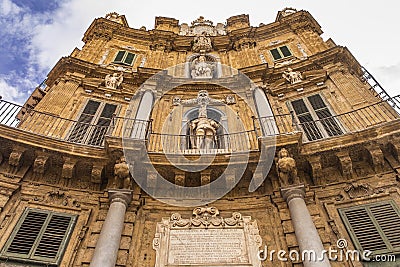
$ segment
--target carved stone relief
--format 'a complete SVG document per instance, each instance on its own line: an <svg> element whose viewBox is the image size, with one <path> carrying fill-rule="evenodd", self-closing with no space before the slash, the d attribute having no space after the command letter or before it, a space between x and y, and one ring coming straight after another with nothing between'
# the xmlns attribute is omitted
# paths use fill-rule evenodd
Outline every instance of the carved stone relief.
<svg viewBox="0 0 400 267"><path fill-rule="evenodd" d="M302 76L301 72L297 71L294 71L290 68L288 68L287 71L283 71L285 72L281 75L291 84L293 84L298 83L302 81Z"/></svg>
<svg viewBox="0 0 400 267"><path fill-rule="evenodd" d="M112 89L116 89L122 84L123 80L123 73L121 72L120 74L116 73L106 75L105 80L105 86L108 88Z"/></svg>
<svg viewBox="0 0 400 267"><path fill-rule="evenodd" d="M221 217L217 208L213 207L201 207L194 209L192 218L185 219L178 213L172 214L171 218L163 218L161 222L157 224L157 229L153 243L153 247L156 251L156 262L155 267L176 266L194 266L204 267L215 266L220 267L225 266L240 267L244 266L255 267L261 267L261 262L257 257L257 253L262 243L258 228L257 222L249 216L243 216L237 212L232 213L232 217L228 218Z"/></svg>

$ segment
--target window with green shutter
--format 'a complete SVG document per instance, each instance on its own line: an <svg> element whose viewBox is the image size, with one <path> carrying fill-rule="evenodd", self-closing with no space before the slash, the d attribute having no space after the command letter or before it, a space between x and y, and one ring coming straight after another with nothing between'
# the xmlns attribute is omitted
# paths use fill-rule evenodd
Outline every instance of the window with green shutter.
<svg viewBox="0 0 400 267"><path fill-rule="evenodd" d="M274 60L278 60L283 58L292 56L292 54L288 47L286 46L283 46L270 50L270 52Z"/></svg>
<svg viewBox="0 0 400 267"><path fill-rule="evenodd" d="M74 215L36 209L27 208L22 215L1 252L0 257L5 258L9 261L16 260L14 261L29 262L57 266L60 262L76 221L76 216Z"/></svg>
<svg viewBox="0 0 400 267"><path fill-rule="evenodd" d="M343 209L339 209L339 213L354 244L357 249L361 251L369 250L375 254L400 254L400 213L396 204L390 200L386 202L381 202L373 203L361 206L357 206Z"/></svg>
<svg viewBox="0 0 400 267"><path fill-rule="evenodd" d="M124 52L123 50L118 52L113 62L116 63L128 65L132 65L133 62L135 58L135 54L125 51Z"/></svg>

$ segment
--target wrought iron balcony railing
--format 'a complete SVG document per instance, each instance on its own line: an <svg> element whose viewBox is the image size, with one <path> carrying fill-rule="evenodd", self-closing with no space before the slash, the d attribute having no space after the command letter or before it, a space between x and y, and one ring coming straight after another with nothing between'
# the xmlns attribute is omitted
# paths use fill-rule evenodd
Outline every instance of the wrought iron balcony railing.
<svg viewBox="0 0 400 267"><path fill-rule="evenodd" d="M0 124L16 128L23 131L28 132L42 136L49 137L53 139L62 140L73 143L83 144L98 147L103 145L105 136L109 131L112 118L108 119L103 119L96 124L92 124L85 121L76 121L59 117L53 114L35 111L7 101L0 100Z"/></svg>
<svg viewBox="0 0 400 267"><path fill-rule="evenodd" d="M324 114L319 113L320 118L313 120L311 116L298 118L295 114L290 114L266 117L258 118L263 137L264 136L293 133L295 131L300 131L304 133L304 142L317 140L330 137L342 135L348 133L361 131L388 122L400 119L400 95L392 98L385 100L354 110L337 115L324 117Z"/></svg>
<svg viewBox="0 0 400 267"><path fill-rule="evenodd" d="M300 121L295 114L284 114L254 119L254 126L252 130L235 133L230 133L213 136L203 136L204 141L198 136L158 133L152 131L152 121L147 121L120 117L104 118L96 123L81 120L73 120L59 117L53 114L37 111L0 99L0 124L42 136L74 143L100 147L104 146L105 136L121 137L146 141L148 152L161 153L199 154L206 153L225 153L258 150L258 137L275 136L297 132L303 132L304 141L312 141L364 130L388 122L400 119L400 95L355 110L337 115L319 118L316 120Z"/></svg>

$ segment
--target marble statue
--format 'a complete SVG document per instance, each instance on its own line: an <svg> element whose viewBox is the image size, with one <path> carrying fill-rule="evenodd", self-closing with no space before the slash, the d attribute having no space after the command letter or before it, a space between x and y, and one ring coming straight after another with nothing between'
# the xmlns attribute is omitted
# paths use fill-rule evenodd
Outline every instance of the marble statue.
<svg viewBox="0 0 400 267"><path fill-rule="evenodd" d="M206 57L203 55L202 55L192 61L191 68L191 74L192 78L212 78L213 76L213 71L214 67L213 64L206 62Z"/></svg>
<svg viewBox="0 0 400 267"><path fill-rule="evenodd" d="M288 68L282 75L286 80L292 84L294 84L302 81L302 76L300 72L298 71L294 71L290 68Z"/></svg>
<svg viewBox="0 0 400 267"><path fill-rule="evenodd" d="M105 86L108 88L112 89L116 89L122 84L123 78L123 73L121 72L118 76L118 73L114 73L113 75L108 74L105 78Z"/></svg>

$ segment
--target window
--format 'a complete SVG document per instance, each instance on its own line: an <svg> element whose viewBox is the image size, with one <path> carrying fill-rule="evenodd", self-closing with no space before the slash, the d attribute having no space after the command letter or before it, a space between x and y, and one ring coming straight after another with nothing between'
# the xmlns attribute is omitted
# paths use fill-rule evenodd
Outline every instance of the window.
<svg viewBox="0 0 400 267"><path fill-rule="evenodd" d="M125 51L119 51L116 56L113 62L116 63L128 65L132 65L133 62L135 58L135 54Z"/></svg>
<svg viewBox="0 0 400 267"><path fill-rule="evenodd" d="M332 114L320 95L317 94L303 99L296 100L291 102L291 104L298 119L300 125L307 139L310 141L321 139L325 137L337 136L343 134L343 132L339 124L336 119Z"/></svg>
<svg viewBox="0 0 400 267"><path fill-rule="evenodd" d="M282 46L271 50L270 51L274 59L274 60L278 60L284 58L292 56L292 54L288 47L286 46Z"/></svg>
<svg viewBox="0 0 400 267"><path fill-rule="evenodd" d="M374 254L389 253L396 254L400 252L400 215L399 210L395 203L391 201L387 202L381 202L360 206L343 209L339 209L339 213L356 248L361 251L370 250Z"/></svg>
<svg viewBox="0 0 400 267"><path fill-rule="evenodd" d="M77 122L75 122L72 130L67 140L71 142L78 143L87 144L97 146L101 146L103 143L105 135L111 124L112 117L116 110L117 105L105 103L98 102L93 100L89 100Z"/></svg>
<svg viewBox="0 0 400 267"><path fill-rule="evenodd" d="M1 252L1 257L11 259L17 261L40 263L48 265L58 265L61 261L65 249L76 221L76 215L65 214L42 210L27 208L18 222Z"/></svg>

